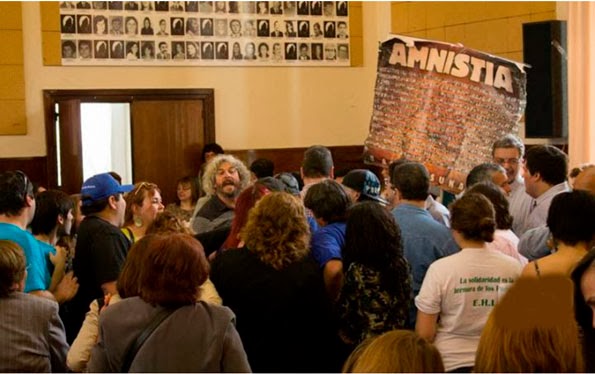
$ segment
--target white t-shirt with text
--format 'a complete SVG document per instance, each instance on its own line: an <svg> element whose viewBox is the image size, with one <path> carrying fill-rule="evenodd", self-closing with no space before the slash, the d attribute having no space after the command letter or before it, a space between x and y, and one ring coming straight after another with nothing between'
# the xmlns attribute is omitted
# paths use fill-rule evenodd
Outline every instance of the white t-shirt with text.
<svg viewBox="0 0 595 374"><path fill-rule="evenodd" d="M434 343L442 356L446 371L450 371L457 368L474 366L476 349L483 329L490 313L495 305L521 273L522 265L515 259L493 249L483 248L466 248L455 254L436 261L429 267L418 295L414 300L418 310L427 314L440 314Z"/></svg>

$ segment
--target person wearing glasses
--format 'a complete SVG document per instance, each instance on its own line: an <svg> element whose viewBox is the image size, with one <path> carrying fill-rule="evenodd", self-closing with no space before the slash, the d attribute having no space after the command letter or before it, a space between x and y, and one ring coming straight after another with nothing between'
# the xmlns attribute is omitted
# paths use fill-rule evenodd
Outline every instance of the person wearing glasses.
<svg viewBox="0 0 595 374"><path fill-rule="evenodd" d="M129 242L120 229L124 223L126 204L123 194L133 189L134 185L121 185L108 173L101 173L87 179L83 184L81 190L81 197L82 203L81 212L85 217L78 230L77 241L75 251L76 255L73 262L74 273L79 282L79 290L76 296L66 304L67 313L62 314L65 325L69 344L73 341L80 329L91 302L108 294L113 295L117 293L116 282L130 246Z"/></svg>
<svg viewBox="0 0 595 374"><path fill-rule="evenodd" d="M509 186L511 190L508 197L510 212L513 218L513 225L512 229L520 238L529 211L532 199L525 191L525 185L520 168L524 154L524 145L519 138L511 134L507 134L502 138L493 143L492 150L492 158L493 162L502 166L506 171Z"/></svg>

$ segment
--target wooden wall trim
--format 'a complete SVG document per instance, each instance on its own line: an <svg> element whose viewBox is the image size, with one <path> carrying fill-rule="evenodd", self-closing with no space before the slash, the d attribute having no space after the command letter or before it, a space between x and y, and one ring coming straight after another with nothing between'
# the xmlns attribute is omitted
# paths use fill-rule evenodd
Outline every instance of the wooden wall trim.
<svg viewBox="0 0 595 374"><path fill-rule="evenodd" d="M299 148L256 149L244 150L226 150L226 152L235 156L241 160L248 166L254 161L259 158L264 158L272 160L275 164L275 173L287 171L299 171L304 153L307 147ZM379 175L380 168L363 163L363 157L364 147L361 145L353 145L351 146L330 146L328 147L332 154L335 168L335 170L346 169L367 168L374 171Z"/></svg>
<svg viewBox="0 0 595 374"><path fill-rule="evenodd" d="M46 168L47 161L45 156L38 157L14 158L0 158L0 172L15 170L22 170L29 178L33 182L46 187L48 186L48 179L47 166Z"/></svg>
<svg viewBox="0 0 595 374"><path fill-rule="evenodd" d="M301 163L303 158L303 154L307 147L299 148L261 149L227 150L225 152L235 156L244 162L248 167L255 160L259 158L266 158L272 160L275 164L275 173L287 171L299 171ZM55 170L55 164L52 168L51 162L46 155L40 157L18 158L0 158L0 172L11 170L21 170L25 172L32 181L47 187L49 186L49 169ZM361 168L367 168L373 170L380 177L380 168L363 163L363 146L357 145L350 146L332 146L328 147L333 156L335 170ZM197 160L197 164L201 161Z"/></svg>

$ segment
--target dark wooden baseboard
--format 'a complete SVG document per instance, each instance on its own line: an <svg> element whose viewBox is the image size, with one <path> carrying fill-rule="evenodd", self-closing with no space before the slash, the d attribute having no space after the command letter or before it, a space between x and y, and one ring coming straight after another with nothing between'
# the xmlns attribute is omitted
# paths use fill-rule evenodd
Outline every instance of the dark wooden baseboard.
<svg viewBox="0 0 595 374"><path fill-rule="evenodd" d="M284 172L299 171L303 159L303 155L307 147L299 148L254 149L250 150L226 150L226 152L235 156L240 159L248 166L257 159L262 158L268 159L273 161L275 165L275 173ZM379 175L379 168L364 164L363 159L363 155L364 147L360 145L352 146L330 146L328 147L332 154L335 168L335 170L347 169L366 168L373 170Z"/></svg>
<svg viewBox="0 0 595 374"><path fill-rule="evenodd" d="M48 185L47 158L46 156L41 156L39 157L13 158L0 158L0 172L12 170L21 170L28 176L30 180L42 186L47 187Z"/></svg>
<svg viewBox="0 0 595 374"><path fill-rule="evenodd" d="M227 150L226 152L239 158L248 166L255 160L259 158L264 158L272 160L275 164L275 173L287 171L299 171L303 157L304 152L308 147L294 148L259 149L239 150ZM46 155L39 157L17 158L0 158L0 171L15 170L21 170L27 174L30 179L34 182L44 186L48 186L48 168ZM363 146L332 146L328 147L332 154L336 171L342 169L368 168L380 175L379 168L364 164L362 156L363 154Z"/></svg>

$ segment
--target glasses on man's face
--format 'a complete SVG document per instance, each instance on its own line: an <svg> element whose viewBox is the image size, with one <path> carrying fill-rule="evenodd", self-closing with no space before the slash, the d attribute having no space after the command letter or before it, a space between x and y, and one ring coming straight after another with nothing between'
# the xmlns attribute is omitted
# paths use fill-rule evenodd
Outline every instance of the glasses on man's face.
<svg viewBox="0 0 595 374"><path fill-rule="evenodd" d="M513 165L517 165L520 163L520 159L516 158L495 158L494 160L496 164L502 165L506 164Z"/></svg>

